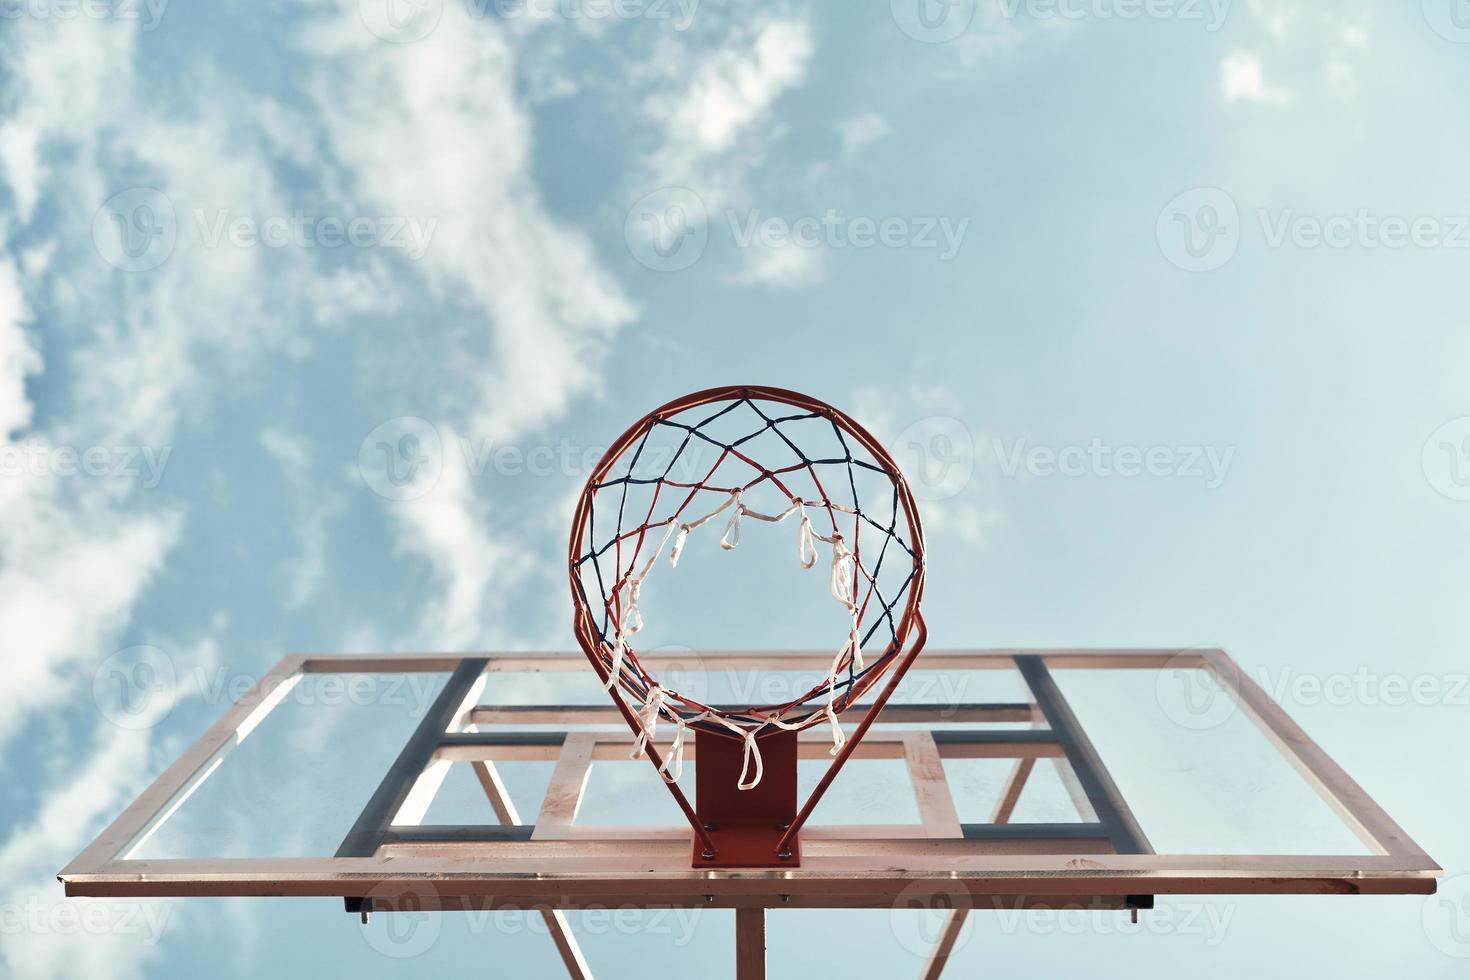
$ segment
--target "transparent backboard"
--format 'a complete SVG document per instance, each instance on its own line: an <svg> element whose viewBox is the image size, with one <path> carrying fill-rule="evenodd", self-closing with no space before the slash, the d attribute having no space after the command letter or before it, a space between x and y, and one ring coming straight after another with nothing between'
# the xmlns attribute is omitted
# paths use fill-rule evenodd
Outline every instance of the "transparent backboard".
<svg viewBox="0 0 1470 980"><path fill-rule="evenodd" d="M1439 868L1222 651L929 651L920 658L801 832L800 867L707 872L690 867L690 828L648 761L630 759L633 737L579 654L289 656L235 705L60 875L70 895L315 895L344 897L352 908L579 907L610 899L646 906L820 907L985 905L1139 907L1160 893L1403 893L1432 891ZM765 703L808 685L827 668L822 653L705 653L669 647L644 656L667 682L712 703ZM801 736L797 781L808 794L829 763L830 737L816 729ZM681 780L692 787L700 758L691 744Z"/></svg>

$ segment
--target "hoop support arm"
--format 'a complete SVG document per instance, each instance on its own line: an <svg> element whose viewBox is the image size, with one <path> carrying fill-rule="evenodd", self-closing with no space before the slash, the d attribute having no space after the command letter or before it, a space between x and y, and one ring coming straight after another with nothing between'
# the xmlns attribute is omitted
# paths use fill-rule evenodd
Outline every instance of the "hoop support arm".
<svg viewBox="0 0 1470 980"><path fill-rule="evenodd" d="M645 752L661 782L666 786L707 853L714 856L718 850L687 797L676 783L665 780L662 771L664 762L660 754L650 738L645 746ZM642 726L622 697L615 695L612 700L635 736L642 731ZM610 675L610 670L605 670L600 661L589 656L589 660L602 683L606 683ZM579 622L574 626L580 634L583 625Z"/></svg>
<svg viewBox="0 0 1470 980"><path fill-rule="evenodd" d="M917 631L914 645L907 655L895 666L893 675L870 709L863 717L794 820L777 844L777 857L789 853L792 842L823 796L876 719L923 648L927 639L927 627L921 612L914 610L914 621Z"/></svg>

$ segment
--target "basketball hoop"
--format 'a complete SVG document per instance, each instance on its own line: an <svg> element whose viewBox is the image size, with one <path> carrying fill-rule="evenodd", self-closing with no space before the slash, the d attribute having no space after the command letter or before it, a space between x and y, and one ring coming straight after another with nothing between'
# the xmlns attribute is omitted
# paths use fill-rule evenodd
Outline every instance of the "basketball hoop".
<svg viewBox="0 0 1470 980"><path fill-rule="evenodd" d="M920 649L925 635L919 609L924 577L923 537L916 504L901 471L883 446L859 424L824 402L790 391L752 385L700 391L668 403L636 422L605 453L585 484L574 517L568 555L577 640L635 734L633 758L649 757L699 833L707 821L696 817L676 785L682 772L687 732L693 728L703 759L738 744L740 762L734 786L741 795L754 792L771 773L763 748L780 747L782 783L744 800L794 797L796 733L823 723L830 725L834 765L807 807L808 811L841 764ZM810 571L825 559L825 599L844 610L844 635L834 639L831 666L822 682L782 703L715 707L665 686L640 663L634 638L644 628L643 593L665 575L676 575L685 550L705 546L735 551L747 520L791 532L797 566ZM838 718L897 665L899 669L852 736L845 733ZM659 724L672 729L664 756L658 751ZM775 498L779 506L762 508L747 502L760 494ZM650 449L660 437L670 440L660 453ZM782 832L790 839L803 816ZM706 525L724 523L720 537Z"/></svg>

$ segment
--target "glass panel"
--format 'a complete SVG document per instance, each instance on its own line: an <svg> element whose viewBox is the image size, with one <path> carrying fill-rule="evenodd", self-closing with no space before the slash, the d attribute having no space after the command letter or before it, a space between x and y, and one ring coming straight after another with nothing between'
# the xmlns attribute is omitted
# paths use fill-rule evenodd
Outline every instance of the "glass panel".
<svg viewBox="0 0 1470 980"><path fill-rule="evenodd" d="M704 703L719 705L751 705L784 703L824 683L825 670L787 671L761 669L738 665L715 665L692 650L657 650L657 655L677 657L677 662L654 672L661 685ZM977 703L1028 703L1031 697L1019 673L1011 668L965 671L924 669L915 665L889 703L950 706ZM549 673L492 673L480 701L486 705L578 705L613 710L610 699L589 666L584 670ZM1031 721L979 723L947 720L942 712L933 719L932 728L968 727L1033 728ZM877 693L871 692L845 715L846 720L854 724ZM580 728L624 729L622 722L590 726L549 723L552 728L576 730ZM513 727L547 727L544 723L528 724L516 723ZM490 725L484 730L499 730L502 726Z"/></svg>
<svg viewBox="0 0 1470 980"><path fill-rule="evenodd" d="M850 761L812 814L811 825L856 825L898 823L918 824L920 817L906 763L899 758ZM594 761L576 821L580 825L633 826L688 826L683 815L646 760ZM798 761L798 800L809 796L829 765L827 759ZM693 799L695 763L687 760L680 786Z"/></svg>
<svg viewBox="0 0 1470 980"><path fill-rule="evenodd" d="M1365 854L1369 851L1272 743L1204 671L1191 670L1054 670L1053 675L1158 854Z"/></svg>
<svg viewBox="0 0 1470 980"><path fill-rule="evenodd" d="M903 759L851 759L812 812L811 825L918 824L921 819L907 764ZM823 759L798 761L798 799L805 802L830 766L831 759Z"/></svg>
<svg viewBox="0 0 1470 980"><path fill-rule="evenodd" d="M944 768L961 823L990 823L1013 771L1016 760L983 758L977 759L943 759ZM1080 814L1058 772L1059 766L1071 769L1063 759L1036 759L1009 821L1013 823L1064 823L1091 822L1092 813Z"/></svg>
<svg viewBox="0 0 1470 980"><path fill-rule="evenodd" d="M305 674L288 694L148 839L129 856L135 858L209 857L331 857L447 680L447 674L322 674Z"/></svg>
<svg viewBox="0 0 1470 980"><path fill-rule="evenodd" d="M497 825L499 821L470 762L453 762L426 814L423 824L452 825ZM516 761L493 761L521 824L534 825L555 765L553 761Z"/></svg>
<svg viewBox="0 0 1470 980"><path fill-rule="evenodd" d="M688 823L647 759L633 760L599 760L591 763L589 776L575 822L580 825L617 826L672 826L687 827ZM680 785L692 800L694 791L694 762L686 760Z"/></svg>

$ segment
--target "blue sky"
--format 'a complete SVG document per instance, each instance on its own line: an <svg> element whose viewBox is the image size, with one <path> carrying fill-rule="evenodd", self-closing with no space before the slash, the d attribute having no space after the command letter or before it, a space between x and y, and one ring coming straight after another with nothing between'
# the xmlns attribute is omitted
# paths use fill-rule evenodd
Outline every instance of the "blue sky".
<svg viewBox="0 0 1470 980"><path fill-rule="evenodd" d="M745 380L802 389L845 408L886 438L920 489L931 554L925 605L935 645L1226 645L1445 867L1452 900L1470 893L1462 757L1470 725L1462 608L1470 514L1470 330L1463 290L1470 245L1469 133L1453 97L1470 79L1470 12L1462 2L1126 0L780 3L397 2L78 5L21 0L0 4L0 650L9 680L0 708L1 972L18 977L303 974L343 969L395 973L334 902L164 902L160 928L77 927L52 876L222 709L202 678L256 677L289 650L568 648L565 528L590 455L651 406L699 387ZM1339 976L1460 975L1470 947L1470 905L1405 899L1240 901L1224 942L1205 948L1192 933L979 929L960 956L970 969L1013 963L1172 976L1184 956L1207 977L1307 958ZM804 936L842 934L832 957L918 972L881 913L795 913L773 919L772 950L798 964ZM691 968L728 948L729 921L708 915L687 943L658 930L580 927L599 976L644 975L651 945ZM419 966L537 972L553 963L547 941L453 921ZM164 662L174 673L168 704L120 722L112 680ZM400 494L374 447L418 435L432 486ZM1297 680L1357 679L1325 698Z"/></svg>

